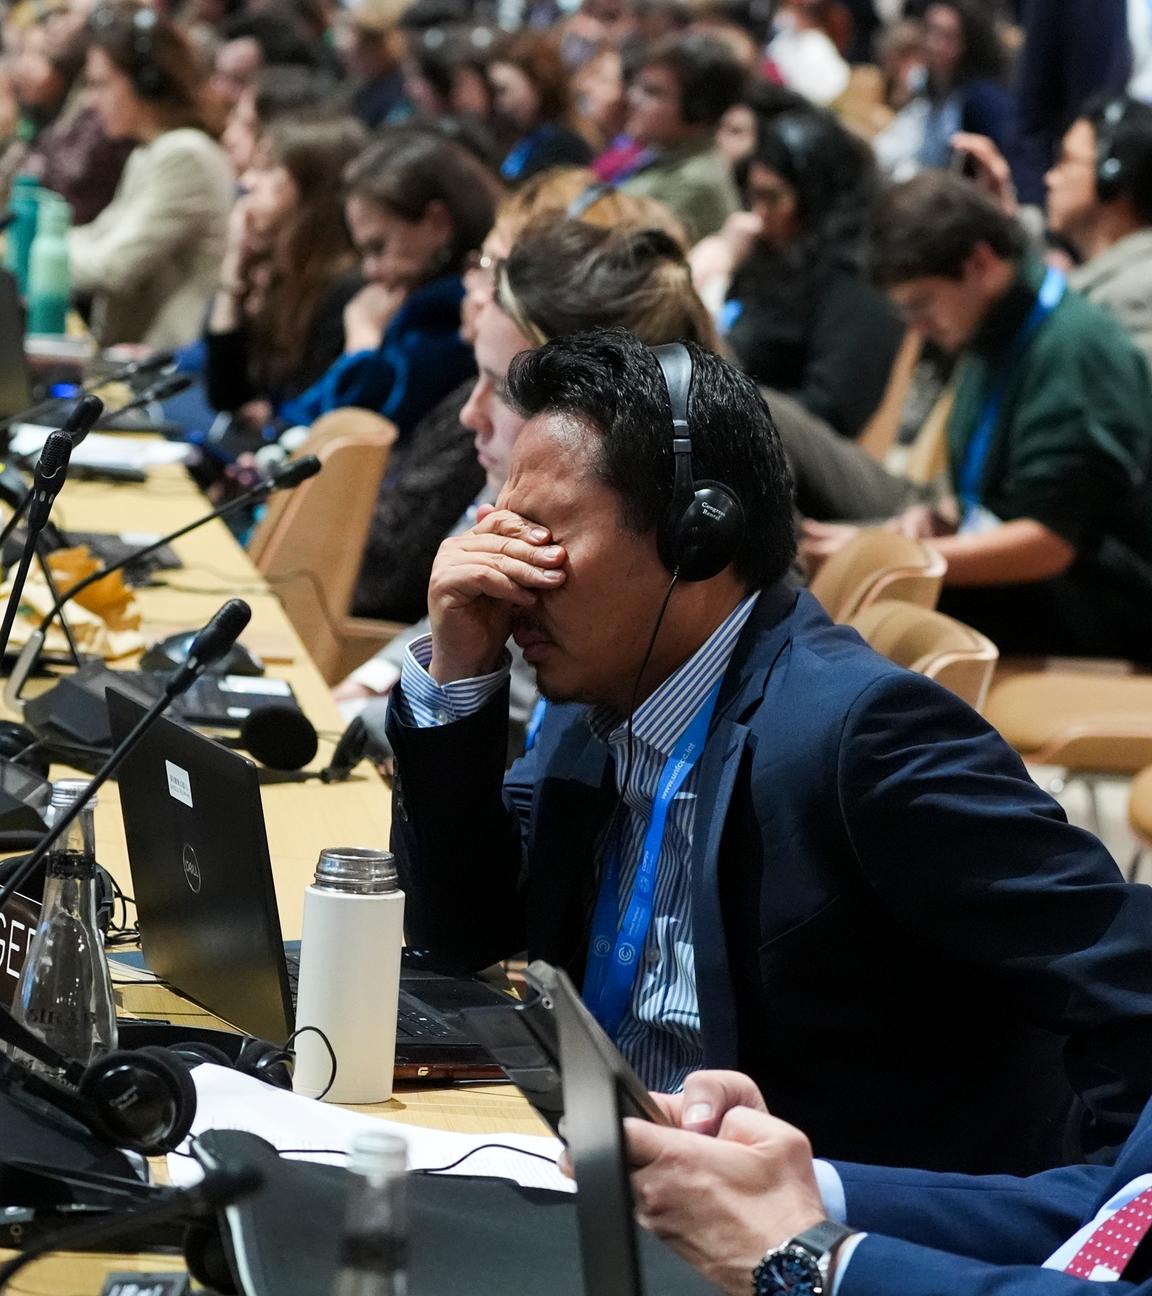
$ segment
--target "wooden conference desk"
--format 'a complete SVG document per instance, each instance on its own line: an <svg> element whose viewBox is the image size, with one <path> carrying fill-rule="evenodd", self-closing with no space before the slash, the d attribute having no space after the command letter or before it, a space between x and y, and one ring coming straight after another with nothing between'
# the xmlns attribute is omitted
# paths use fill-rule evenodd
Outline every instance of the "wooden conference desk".
<svg viewBox="0 0 1152 1296"><path fill-rule="evenodd" d="M274 596L223 524L214 521L174 545L185 567L160 576L170 587L139 590L147 640L203 624L229 596L241 596L252 605L253 621L241 639L267 660L269 674L289 680L303 708L322 736L315 768L322 767L344 725L326 687ZM270 785L262 791L283 933L288 940L300 936L303 897L321 848L334 845L387 845L391 811L387 789L369 765L363 765L347 783L326 785L316 781ZM151 468L147 485L130 486L69 482L58 499L53 519L67 530L166 533L205 512L205 499L181 467ZM549 1131L510 1085L403 1089L390 1103L359 1109L391 1119L460 1132L513 1131L540 1135ZM108 1272L182 1270L182 1261L161 1257L76 1254L46 1257L22 1272L8 1289L16 1296L96 1296ZM118 798L112 786L104 787L96 813L98 859L132 893ZM204 1024L204 1013L161 986L135 985L119 989L127 1012Z"/></svg>

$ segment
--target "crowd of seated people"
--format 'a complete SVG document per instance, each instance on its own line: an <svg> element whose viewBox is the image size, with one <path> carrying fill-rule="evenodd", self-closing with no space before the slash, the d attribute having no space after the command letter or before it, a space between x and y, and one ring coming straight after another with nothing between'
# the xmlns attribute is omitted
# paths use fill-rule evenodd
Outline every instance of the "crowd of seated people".
<svg viewBox="0 0 1152 1296"><path fill-rule="evenodd" d="M839 1295L998 1290L1000 1264L1037 1265L1095 1211L1112 1180L1081 1174L1078 1196L1037 1197L1035 1246L980 1245L928 1225L897 1193L896 1169L1018 1175L1141 1153L1152 1080L1152 892L1124 879L1102 843L1070 822L997 732L946 689L887 662L802 588L867 525L903 531L943 561L941 609L987 635L1002 653L1152 661L1152 44L1133 3L1069 45L1076 20L1037 0L796 0L769 6L648 0L474 4L466 0L189 0L184 6L20 0L6 11L0 82L0 188L26 171L69 201L72 304L98 343L181 348L181 366L199 378L204 427L220 414L238 431L232 475L252 471L249 450L279 440L288 454L319 418L350 406L375 412L397 430L367 531L348 545L353 615L409 627L334 689L340 704L362 713L394 780L393 832L412 940L475 969L528 952L566 967L645 1084L687 1096L664 1100L678 1130L629 1130L640 1216L728 1291L748 1291L766 1250L830 1217L898 1240L854 1238L839 1255ZM654 347L679 341L692 371L683 418ZM621 953L622 930L636 919L643 948ZM872 1183L891 1191L890 1212L864 1199ZM936 471L906 472L909 446ZM680 759L675 796L661 773ZM1036 130L1046 86L1053 112Z"/></svg>

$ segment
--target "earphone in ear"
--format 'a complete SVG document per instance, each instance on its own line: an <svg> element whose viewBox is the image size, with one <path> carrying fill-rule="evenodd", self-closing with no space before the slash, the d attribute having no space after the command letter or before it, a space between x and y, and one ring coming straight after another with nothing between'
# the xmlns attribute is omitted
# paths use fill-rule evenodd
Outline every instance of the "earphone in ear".
<svg viewBox="0 0 1152 1296"><path fill-rule="evenodd" d="M713 578L733 561L739 549L745 530L745 513L739 498L730 487L715 481L695 479L688 407L694 371L691 354L682 343L653 347L668 393L672 413L673 491L669 511L657 530L658 551L663 564L682 581L693 582Z"/></svg>

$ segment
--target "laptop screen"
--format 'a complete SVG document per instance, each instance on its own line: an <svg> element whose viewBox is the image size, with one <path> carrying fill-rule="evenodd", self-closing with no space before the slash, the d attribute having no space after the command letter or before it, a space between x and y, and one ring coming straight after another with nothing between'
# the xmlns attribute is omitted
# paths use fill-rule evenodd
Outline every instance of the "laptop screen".
<svg viewBox="0 0 1152 1296"><path fill-rule="evenodd" d="M121 767L118 783L143 952L148 967L171 986L244 1031L281 1044L291 1034L293 1017L256 766L248 759L168 718L159 719ZM107 694L113 741L119 743L146 711L140 703L111 687Z"/></svg>

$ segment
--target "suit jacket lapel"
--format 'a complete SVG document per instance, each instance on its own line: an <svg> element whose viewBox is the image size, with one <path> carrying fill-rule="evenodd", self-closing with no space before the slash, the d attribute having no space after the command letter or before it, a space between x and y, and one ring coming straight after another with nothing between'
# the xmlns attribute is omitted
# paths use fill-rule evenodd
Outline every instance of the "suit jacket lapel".
<svg viewBox="0 0 1152 1296"><path fill-rule="evenodd" d="M790 614L798 598L796 590L782 583L764 590L739 640L725 676L710 737L701 762L692 856L692 891L695 973L706 1067L734 1068L738 1061L737 1016L720 888L720 849L726 820L750 732L743 720L764 703L769 675L792 635Z"/></svg>

